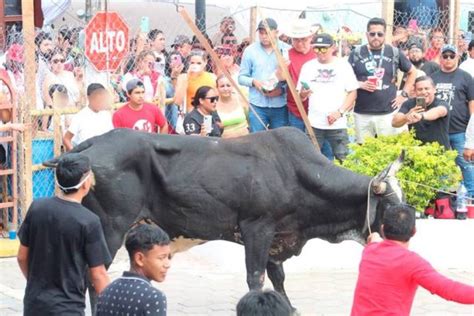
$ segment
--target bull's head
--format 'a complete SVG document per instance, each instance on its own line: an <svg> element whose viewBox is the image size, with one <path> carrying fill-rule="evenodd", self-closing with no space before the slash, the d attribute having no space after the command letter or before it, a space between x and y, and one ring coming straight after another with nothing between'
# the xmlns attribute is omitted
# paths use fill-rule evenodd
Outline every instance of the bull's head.
<svg viewBox="0 0 474 316"><path fill-rule="evenodd" d="M399 157L385 169L372 179L370 187L368 202L368 211L364 226L363 233L367 233L369 222L373 231L378 231L380 227L380 220L385 210L391 205L392 205L404 202L404 195L401 187L396 177L396 174L400 169L403 163L405 155L405 151L402 151Z"/></svg>

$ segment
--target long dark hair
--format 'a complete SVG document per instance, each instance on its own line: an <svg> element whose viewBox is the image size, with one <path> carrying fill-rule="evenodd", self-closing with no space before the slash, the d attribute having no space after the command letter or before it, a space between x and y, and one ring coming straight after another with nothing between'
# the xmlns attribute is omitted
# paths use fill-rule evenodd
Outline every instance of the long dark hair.
<svg viewBox="0 0 474 316"><path fill-rule="evenodd" d="M212 87L208 86L200 86L202 87L198 88L195 94L191 103L196 109L200 104L200 99L205 99L207 95L208 92L213 89Z"/></svg>

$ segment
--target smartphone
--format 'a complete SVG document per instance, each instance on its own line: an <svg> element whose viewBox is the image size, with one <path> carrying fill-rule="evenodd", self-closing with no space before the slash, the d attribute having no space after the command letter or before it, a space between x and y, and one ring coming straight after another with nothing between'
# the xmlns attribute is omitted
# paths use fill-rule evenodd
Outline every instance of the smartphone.
<svg viewBox="0 0 474 316"><path fill-rule="evenodd" d="M171 56L171 66L174 67L180 66L182 63L182 59L180 55L176 54L175 54Z"/></svg>
<svg viewBox="0 0 474 316"><path fill-rule="evenodd" d="M310 87L308 83L306 82L301 82L301 87L302 85L303 89L308 90L310 89Z"/></svg>
<svg viewBox="0 0 474 316"><path fill-rule="evenodd" d="M416 106L419 106L426 110L427 106L426 101L424 97L417 97L416 100Z"/></svg>
<svg viewBox="0 0 474 316"><path fill-rule="evenodd" d="M150 28L149 23L149 18L148 16L144 16L141 18L140 27L141 32L146 33L148 33Z"/></svg>

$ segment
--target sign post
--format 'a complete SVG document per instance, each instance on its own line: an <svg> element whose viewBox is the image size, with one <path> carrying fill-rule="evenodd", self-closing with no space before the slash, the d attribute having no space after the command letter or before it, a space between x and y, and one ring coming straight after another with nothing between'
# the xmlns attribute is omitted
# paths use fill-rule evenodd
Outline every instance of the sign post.
<svg viewBox="0 0 474 316"><path fill-rule="evenodd" d="M129 40L129 28L125 22L117 12L98 12L90 21L87 25L85 31L85 55L93 65L97 71L115 71L120 65L123 59L128 54Z"/></svg>

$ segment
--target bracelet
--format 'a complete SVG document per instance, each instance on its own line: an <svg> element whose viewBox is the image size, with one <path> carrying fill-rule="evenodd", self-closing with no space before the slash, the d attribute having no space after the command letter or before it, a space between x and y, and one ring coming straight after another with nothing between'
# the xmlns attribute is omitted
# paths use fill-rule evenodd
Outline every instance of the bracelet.
<svg viewBox="0 0 474 316"><path fill-rule="evenodd" d="M425 117L424 113L421 113L421 120L426 120Z"/></svg>

